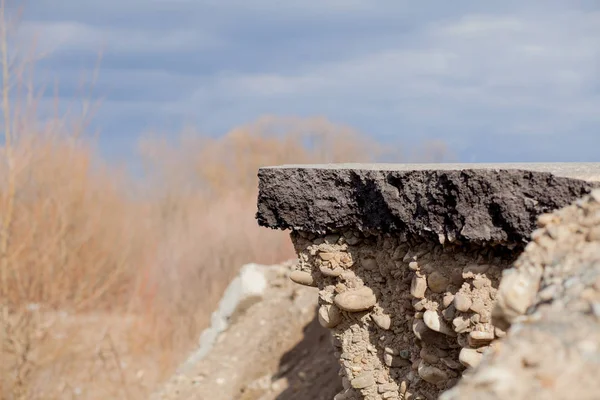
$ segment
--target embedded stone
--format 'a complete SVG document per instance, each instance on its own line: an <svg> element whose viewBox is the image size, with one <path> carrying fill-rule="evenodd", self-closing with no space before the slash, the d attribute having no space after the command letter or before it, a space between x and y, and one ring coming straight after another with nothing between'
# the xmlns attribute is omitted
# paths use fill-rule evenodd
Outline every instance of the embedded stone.
<svg viewBox="0 0 600 400"><path fill-rule="evenodd" d="M331 277L337 277L341 275L344 271L341 267L329 268L323 265L318 268L323 275Z"/></svg>
<svg viewBox="0 0 600 400"><path fill-rule="evenodd" d="M391 318L389 315L385 314L375 314L371 315L371 317L377 326L378 326L382 329L387 330L389 330L391 325Z"/></svg>
<svg viewBox="0 0 600 400"><path fill-rule="evenodd" d="M351 381L351 386L356 389L363 389L375 385L375 380L371 372L367 371L365 371L358 375L353 379Z"/></svg>
<svg viewBox="0 0 600 400"><path fill-rule="evenodd" d="M486 309L485 304L482 299L478 298L475 298L472 302L471 307L470 305L470 310L479 314L482 314L486 312Z"/></svg>
<svg viewBox="0 0 600 400"><path fill-rule="evenodd" d="M452 322L455 332L460 333L464 332L465 331L469 328L471 322L469 318L466 318L461 316L456 318L452 321Z"/></svg>
<svg viewBox="0 0 600 400"><path fill-rule="evenodd" d="M364 286L358 289L348 290L335 296L334 302L340 309L351 312L356 312L365 311L373 307L376 302L376 298L373 292L370 288Z"/></svg>
<svg viewBox="0 0 600 400"><path fill-rule="evenodd" d="M398 385L394 382L390 382L386 383L378 385L378 391L379 393L383 393L393 391L398 391Z"/></svg>
<svg viewBox="0 0 600 400"><path fill-rule="evenodd" d="M470 297L464 293L460 292L454 296L454 305L457 310L463 312L467 312L470 308L472 304L472 301Z"/></svg>
<svg viewBox="0 0 600 400"><path fill-rule="evenodd" d="M472 275L483 274L489 270L490 266L491 265L485 264L471 264L469 265L463 269L463 277L466 275L470 276Z"/></svg>
<svg viewBox="0 0 600 400"><path fill-rule="evenodd" d="M296 271L292 271L290 275L290 279L294 282L301 285L314 287L316 284L311 274L307 272L298 270L294 270Z"/></svg>
<svg viewBox="0 0 600 400"><path fill-rule="evenodd" d="M432 272L427 278L427 284L431 291L435 293L441 293L445 291L449 283L449 279L440 273L436 271Z"/></svg>
<svg viewBox="0 0 600 400"><path fill-rule="evenodd" d="M425 277L417 275L415 275L412 280L411 284L410 293L413 297L418 298L424 298L427 287L427 282Z"/></svg>
<svg viewBox="0 0 600 400"><path fill-rule="evenodd" d="M319 255L320 258L325 261L329 261L334 259L336 255L336 253L332 252L320 252Z"/></svg>
<svg viewBox="0 0 600 400"><path fill-rule="evenodd" d="M494 333L485 331L470 331L468 338L468 342L470 346L475 347L484 346L490 343L494 338Z"/></svg>
<svg viewBox="0 0 600 400"><path fill-rule="evenodd" d="M405 367L411 365L410 361L398 356L395 356L391 354L384 354L384 362L386 366L393 368L398 368Z"/></svg>
<svg viewBox="0 0 600 400"><path fill-rule="evenodd" d="M449 336L456 336L456 334L446 323L440 316L436 311L428 310L423 313L423 320L426 326L430 329L437 332L442 333Z"/></svg>
<svg viewBox="0 0 600 400"><path fill-rule="evenodd" d="M444 295L442 303L444 308L446 308L450 306L453 302L455 296L451 293L444 294Z"/></svg>
<svg viewBox="0 0 600 400"><path fill-rule="evenodd" d="M325 304L327 305L322 305L319 309L318 314L318 318L319 322L323 327L331 329L338 325L342 321L342 316L340 311L337 306L333 305Z"/></svg>
<svg viewBox="0 0 600 400"><path fill-rule="evenodd" d="M419 377L425 381L434 384L444 381L448 379L447 373L435 367L428 365L423 362L421 362L418 367L418 373Z"/></svg>
<svg viewBox="0 0 600 400"><path fill-rule="evenodd" d="M361 264L365 270L375 270L377 267L377 261L373 258L365 258L361 260Z"/></svg>
<svg viewBox="0 0 600 400"><path fill-rule="evenodd" d="M474 368L479 365L484 355L475 350L476 349L462 348L459 354L459 362L468 368Z"/></svg>
<svg viewBox="0 0 600 400"><path fill-rule="evenodd" d="M429 330L424 321L419 319L415 319L413 322L412 327L413 332L418 339L422 340L424 334Z"/></svg>
<svg viewBox="0 0 600 400"><path fill-rule="evenodd" d="M419 355L423 360L429 364L434 364L438 362L439 361L439 357L430 350L426 348L422 348L419 354Z"/></svg>

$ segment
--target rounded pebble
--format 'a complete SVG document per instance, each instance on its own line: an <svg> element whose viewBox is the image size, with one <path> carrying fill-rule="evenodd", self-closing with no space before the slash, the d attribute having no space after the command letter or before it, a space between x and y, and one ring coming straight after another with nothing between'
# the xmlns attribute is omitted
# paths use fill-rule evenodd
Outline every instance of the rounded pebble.
<svg viewBox="0 0 600 400"><path fill-rule="evenodd" d="M375 385L375 380L371 372L366 371L358 375L353 379L351 381L351 386L356 389L362 389Z"/></svg>
<svg viewBox="0 0 600 400"><path fill-rule="evenodd" d="M318 314L318 318L319 322L323 327L331 329L338 325L341 322L342 318L340 311L335 305L322 305L319 309Z"/></svg>
<svg viewBox="0 0 600 400"><path fill-rule="evenodd" d="M389 315L385 314L375 314L371 316L371 317L377 326L378 326L382 329L386 330L390 329L391 323L391 318Z"/></svg>
<svg viewBox="0 0 600 400"><path fill-rule="evenodd" d="M369 270L375 270L377 267L377 261L373 258L366 258L361 260L361 264L364 269Z"/></svg>
<svg viewBox="0 0 600 400"><path fill-rule="evenodd" d="M358 289L346 291L335 296L334 303L343 310L351 312L358 312L367 310L373 307L376 302L376 298L373 292L370 288L364 286Z"/></svg>
<svg viewBox="0 0 600 400"><path fill-rule="evenodd" d="M454 305L457 310L463 312L467 312L470 308L472 304L472 302L471 298L467 295L463 293L457 293L454 297Z"/></svg>
<svg viewBox="0 0 600 400"><path fill-rule="evenodd" d="M296 283L299 284L307 286L316 286L316 285L313 278L311 274L307 272L298 270L296 270L291 272L290 277L291 280Z"/></svg>
<svg viewBox="0 0 600 400"><path fill-rule="evenodd" d="M425 381L434 384L444 381L448 379L448 375L443 371L435 367L426 364L421 362L418 368L418 375Z"/></svg>
<svg viewBox="0 0 600 400"><path fill-rule="evenodd" d="M459 362L468 368L475 368L480 363L482 358L483 358L483 354L479 353L476 349L462 348L459 354Z"/></svg>
<svg viewBox="0 0 600 400"><path fill-rule="evenodd" d="M441 293L445 291L449 283L449 279L440 273L436 271L428 275L427 281L428 287L435 293Z"/></svg>

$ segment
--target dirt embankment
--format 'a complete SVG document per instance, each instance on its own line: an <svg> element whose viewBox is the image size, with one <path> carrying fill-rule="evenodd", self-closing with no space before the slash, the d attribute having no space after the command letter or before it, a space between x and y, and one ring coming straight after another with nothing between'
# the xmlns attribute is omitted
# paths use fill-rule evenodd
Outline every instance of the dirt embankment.
<svg viewBox="0 0 600 400"><path fill-rule="evenodd" d="M217 334L211 348L192 362L185 363L160 392L152 396L153 400L320 400L330 400L341 388L341 379L338 374L339 366L333 352L330 333L316 321L317 294L315 289L297 286L289 278L292 262L277 266L257 266L257 271L264 274L266 285L260 293L253 291L251 304L246 303L243 296L238 297L239 303L227 319L227 327Z"/></svg>

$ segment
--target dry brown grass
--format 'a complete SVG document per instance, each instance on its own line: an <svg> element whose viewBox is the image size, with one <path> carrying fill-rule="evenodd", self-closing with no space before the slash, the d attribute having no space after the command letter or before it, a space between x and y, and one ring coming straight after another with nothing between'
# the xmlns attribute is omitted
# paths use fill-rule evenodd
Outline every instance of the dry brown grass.
<svg viewBox="0 0 600 400"><path fill-rule="evenodd" d="M43 123L36 110L39 96L27 83L28 63L13 64L5 15L0 17L3 64L3 140L0 149L0 399L105 398L142 399L192 350L227 284L245 262L276 263L294 255L286 234L259 228L254 220L257 182L256 173L260 166L288 163L369 161L383 152L359 132L320 117L310 118L266 116L215 139L187 128L173 144L158 136L147 135L140 143L140 153L147 171L143 183L99 159L92 142L82 139L87 114L74 119L57 115ZM435 162L446 156L446 149L437 144L426 157Z"/></svg>

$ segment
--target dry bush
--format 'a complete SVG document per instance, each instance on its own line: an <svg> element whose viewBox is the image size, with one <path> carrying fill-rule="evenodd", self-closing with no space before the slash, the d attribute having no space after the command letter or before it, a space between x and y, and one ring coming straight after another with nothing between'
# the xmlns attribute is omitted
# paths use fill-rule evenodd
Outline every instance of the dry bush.
<svg viewBox="0 0 600 400"><path fill-rule="evenodd" d="M287 234L259 228L254 219L256 209L257 171L259 167L287 163L359 161L371 159L377 150L358 133L347 126L337 125L323 118L304 118L267 116L233 130L219 138L211 138L188 129L184 131L175 143L170 143L163 138L149 138L142 141L141 148L152 189L147 197L155 199L154 212L156 255L144 274L144 301L148 312L157 323L150 325L153 340L142 340L146 345L154 346L157 341L169 351L164 353L175 357L163 361L173 366L194 344L218 302L223 291L241 265L250 262L272 264L294 256Z"/></svg>

